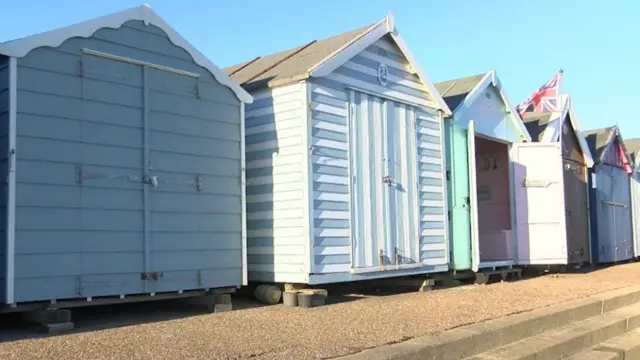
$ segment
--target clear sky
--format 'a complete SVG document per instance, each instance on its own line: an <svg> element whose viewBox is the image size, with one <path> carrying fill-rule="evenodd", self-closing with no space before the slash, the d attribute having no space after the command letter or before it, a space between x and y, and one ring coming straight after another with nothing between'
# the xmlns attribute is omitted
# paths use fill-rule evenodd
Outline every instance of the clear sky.
<svg viewBox="0 0 640 360"><path fill-rule="evenodd" d="M584 130L619 124L624 138L640 137L637 115L630 106L640 101L634 93L640 82L640 1L628 0L597 1L593 0L414 0L410 1L352 0L297 1L293 0L146 0L155 11L218 66L223 67L360 27L383 18L388 11L393 11L397 28L431 80L435 82L484 72L494 68L514 104L522 101L535 89L547 81L559 67L564 69L563 91L571 94L576 112ZM0 0L2 4L2 21L0 25L0 42L52 29L142 4L142 0Z"/></svg>

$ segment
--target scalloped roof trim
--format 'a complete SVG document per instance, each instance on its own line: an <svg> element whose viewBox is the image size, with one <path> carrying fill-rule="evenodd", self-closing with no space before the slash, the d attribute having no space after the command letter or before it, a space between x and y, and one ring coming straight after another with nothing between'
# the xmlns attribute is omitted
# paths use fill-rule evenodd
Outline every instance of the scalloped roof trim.
<svg viewBox="0 0 640 360"><path fill-rule="evenodd" d="M240 101L247 103L253 103L253 97L238 84L230 78L226 74L186 40L153 11L149 5L145 4L141 6L103 16L69 26L7 42L0 43L0 54L12 57L20 58L26 56L31 50L41 47L58 47L65 41L73 37L81 37L88 38L100 29L105 28L119 29L125 22L133 20L143 21L147 26L153 25L163 30L173 44L182 48L187 51L196 63L210 71L218 82L232 90Z"/></svg>

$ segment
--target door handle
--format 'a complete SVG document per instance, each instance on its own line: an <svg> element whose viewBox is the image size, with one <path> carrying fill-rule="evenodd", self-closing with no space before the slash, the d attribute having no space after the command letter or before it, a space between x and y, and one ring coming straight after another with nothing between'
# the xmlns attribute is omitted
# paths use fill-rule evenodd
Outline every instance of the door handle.
<svg viewBox="0 0 640 360"><path fill-rule="evenodd" d="M390 186L391 185L392 185L394 181L393 180L390 176L385 176L382 178L382 182L385 183Z"/></svg>
<svg viewBox="0 0 640 360"><path fill-rule="evenodd" d="M158 181L157 176L153 175L155 176L145 175L143 181L144 183L149 184L153 187L151 188L157 188L158 184Z"/></svg>

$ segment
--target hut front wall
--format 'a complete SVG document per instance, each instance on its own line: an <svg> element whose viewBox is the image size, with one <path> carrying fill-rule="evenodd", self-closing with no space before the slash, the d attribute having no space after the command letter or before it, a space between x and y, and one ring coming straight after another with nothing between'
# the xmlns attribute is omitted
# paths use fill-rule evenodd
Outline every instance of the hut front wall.
<svg viewBox="0 0 640 360"><path fill-rule="evenodd" d="M247 161L247 213L248 257L249 280L254 281L304 283L308 282L309 266L309 246L308 226L305 226L308 196L308 184L305 180L306 170L303 165L307 154L302 140L306 138L307 126L303 123L306 98L306 84L295 84L287 86L253 93L254 103L246 105L245 118L246 157Z"/></svg>
<svg viewBox="0 0 640 360"><path fill-rule="evenodd" d="M633 257L631 216L630 185L629 177L623 169L602 163L595 166L595 189L591 178L591 190L592 200L591 204L592 228L592 249L594 258L598 262L605 263L625 260Z"/></svg>
<svg viewBox="0 0 640 360"><path fill-rule="evenodd" d="M631 181L632 209L632 222L633 240L634 256L636 257L640 256L640 172L636 168L633 175L633 177L629 180Z"/></svg>
<svg viewBox="0 0 640 360"><path fill-rule="evenodd" d="M461 106L454 115L454 121L456 125L466 129L470 120L474 120L474 128L477 133L494 138L503 140L509 143L521 142L524 138L521 137L520 131L513 121L498 90L495 87L491 86L483 91L469 107Z"/></svg>
<svg viewBox="0 0 640 360"><path fill-rule="evenodd" d="M7 179L8 161L7 163L8 147L9 100L9 80L10 76L9 61L7 57L0 56L0 179ZM0 303L6 302L6 282L7 260L6 254L7 246L6 226L7 214L7 182L3 180L0 186Z"/></svg>
<svg viewBox="0 0 640 360"><path fill-rule="evenodd" d="M197 65L185 50L172 44L162 29L131 20L118 29L100 29L88 38L71 38L55 48L38 48L18 60L18 73L15 290L15 302L237 286L242 285L242 257L241 104L230 89L218 83L208 70ZM194 73L200 77L182 75L148 66L87 54L83 48ZM148 278L153 272L158 278Z"/></svg>
<svg viewBox="0 0 640 360"><path fill-rule="evenodd" d="M412 74L409 62L390 38L385 36L324 78L315 78L310 81L311 121L313 224L313 240L312 277L311 281L316 283L434 271L446 270L448 261L446 238L442 134L443 130L437 116L424 110L433 106L433 101L416 75ZM381 199L380 194L368 195L382 183L384 174L375 172L372 154L382 148L382 134L388 130L394 132L397 140L390 140L401 168L394 173L395 187L402 186L406 189L402 206L390 209L367 198ZM393 264L395 260L407 265L406 270L378 272L374 271L357 275L349 274L352 269L377 267L382 256L385 264ZM398 236L391 236L379 229L384 218L397 218L396 228L389 228ZM367 122L382 121L383 116L389 128L372 129L366 136L362 132ZM381 62L387 66L389 76L386 85L382 85L377 76ZM393 243L399 251L394 260ZM357 123L350 131L350 118ZM365 178L370 180L364 187L360 187ZM355 136L360 143L353 149ZM410 165L406 159L416 159ZM391 100L402 98L408 102ZM355 131L358 135L349 135Z"/></svg>

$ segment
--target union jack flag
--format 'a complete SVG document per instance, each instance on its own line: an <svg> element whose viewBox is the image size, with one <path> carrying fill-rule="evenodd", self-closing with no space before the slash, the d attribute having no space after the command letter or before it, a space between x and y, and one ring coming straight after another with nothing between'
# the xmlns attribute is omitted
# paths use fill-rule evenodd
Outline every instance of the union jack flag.
<svg viewBox="0 0 640 360"><path fill-rule="evenodd" d="M560 69L551 79L531 94L529 98L517 106L516 109L522 117L527 112L544 112L559 111L559 103L558 99L560 94L560 80L562 72Z"/></svg>

